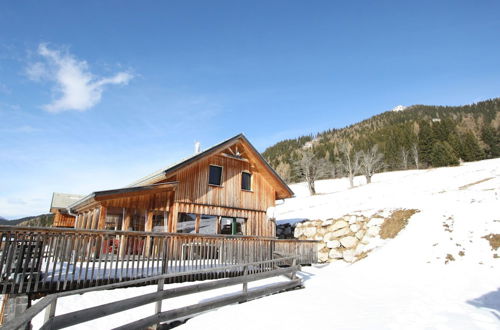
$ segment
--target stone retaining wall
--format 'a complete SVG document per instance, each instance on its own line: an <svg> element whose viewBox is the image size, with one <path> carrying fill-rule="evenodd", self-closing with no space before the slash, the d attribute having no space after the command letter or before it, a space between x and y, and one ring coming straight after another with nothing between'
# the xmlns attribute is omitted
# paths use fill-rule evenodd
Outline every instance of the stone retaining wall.
<svg viewBox="0 0 500 330"><path fill-rule="evenodd" d="M306 240L317 240L321 241L319 248L318 256L319 262L331 262L339 260L343 260L351 263L363 257L380 242L379 234L381 225L386 219L380 215L373 215L369 217L353 214L347 215L337 219L317 220L307 221L296 225L294 232L294 237Z"/></svg>

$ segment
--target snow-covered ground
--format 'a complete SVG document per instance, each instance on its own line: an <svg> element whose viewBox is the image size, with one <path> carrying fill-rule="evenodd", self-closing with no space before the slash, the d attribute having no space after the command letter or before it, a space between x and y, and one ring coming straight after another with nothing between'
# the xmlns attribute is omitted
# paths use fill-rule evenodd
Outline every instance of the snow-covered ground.
<svg viewBox="0 0 500 330"><path fill-rule="evenodd" d="M363 177L356 178L357 187L349 189L347 179L326 180L317 183L318 196L308 196L305 184L291 185L297 197L287 200L275 210L276 219L299 218L320 219L335 218L347 214L358 213L369 215L399 208L413 208L421 211L412 217L407 227L394 239L388 240L364 259L352 265L341 262L304 268L300 275L305 281L305 289L288 292L241 304L226 307L194 317L179 329L353 329L500 329L500 258L495 258L488 241L482 237L492 233L500 234L500 159L463 164L459 167L393 172L374 175L372 184L366 185ZM104 303L141 293L153 292L154 286L92 293L81 296L64 298L58 306L57 314L68 312L96 302ZM150 305L84 324L77 328L111 328L150 315L155 308ZM165 311L241 289L234 287L166 301L163 306ZM446 262L449 254L455 260ZM253 286L266 284L262 282Z"/></svg>

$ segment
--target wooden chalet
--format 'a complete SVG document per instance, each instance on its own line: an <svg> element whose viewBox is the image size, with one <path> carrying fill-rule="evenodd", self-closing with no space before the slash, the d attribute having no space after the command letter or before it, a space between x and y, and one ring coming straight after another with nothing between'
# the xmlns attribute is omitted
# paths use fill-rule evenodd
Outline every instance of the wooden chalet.
<svg viewBox="0 0 500 330"><path fill-rule="evenodd" d="M51 211L57 215L53 226L71 226L75 228L134 231L182 233L196 233L209 235L220 234L266 236L275 236L275 225L273 219L269 219L266 212L268 208L274 206L276 200L292 197L293 193L287 185L271 167L242 133L173 165L151 174L123 188L96 192L84 197L64 194L54 194ZM72 203L67 202L72 198L78 198Z"/></svg>

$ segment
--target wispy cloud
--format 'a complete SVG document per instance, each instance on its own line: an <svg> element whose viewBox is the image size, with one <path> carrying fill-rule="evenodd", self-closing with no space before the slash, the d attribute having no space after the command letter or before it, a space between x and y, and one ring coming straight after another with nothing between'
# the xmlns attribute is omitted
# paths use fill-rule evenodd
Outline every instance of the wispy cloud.
<svg viewBox="0 0 500 330"><path fill-rule="evenodd" d="M37 53L42 60L31 64L26 69L27 77L34 81L49 81L53 83L56 96L52 102L42 107L47 111L56 113L70 110L83 111L90 109L101 101L103 91L106 85L126 85L134 76L127 72L120 72L111 77L98 77L92 74L86 61L78 59L67 51L51 48L47 44L41 43L38 48Z"/></svg>

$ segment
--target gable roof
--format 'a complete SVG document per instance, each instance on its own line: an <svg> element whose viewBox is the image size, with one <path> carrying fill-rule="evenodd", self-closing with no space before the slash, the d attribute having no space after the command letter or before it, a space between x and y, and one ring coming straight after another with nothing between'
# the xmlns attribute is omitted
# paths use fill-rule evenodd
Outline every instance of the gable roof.
<svg viewBox="0 0 500 330"><path fill-rule="evenodd" d="M292 197L294 193L283 180L241 132L240 134L221 142L199 153L193 155L181 161L152 173L128 185L127 187L133 187L155 183L172 175L177 171L203 158L217 153L229 147L239 141L243 142L247 146L249 150L275 180L278 185L280 186L284 193L278 196L279 199Z"/></svg>
<svg viewBox="0 0 500 330"><path fill-rule="evenodd" d="M70 205L80 200L84 197L84 195L70 194L62 193L58 193L54 192L52 198L50 210L58 210L65 209Z"/></svg>

